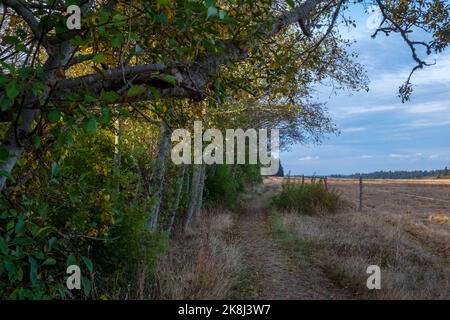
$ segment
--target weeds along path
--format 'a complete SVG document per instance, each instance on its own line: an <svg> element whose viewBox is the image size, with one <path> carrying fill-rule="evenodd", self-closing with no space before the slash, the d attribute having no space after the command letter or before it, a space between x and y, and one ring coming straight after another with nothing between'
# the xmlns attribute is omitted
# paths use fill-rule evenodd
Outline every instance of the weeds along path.
<svg viewBox="0 0 450 320"><path fill-rule="evenodd" d="M298 261L298 256L294 258L289 256L283 248L276 242L271 234L271 219L269 215L268 204L270 197L281 187L270 179L266 179L264 184L252 195L245 199L245 208L238 221L240 244L244 254L245 264L248 269L246 273L246 284L241 290L245 291L244 298L253 299L342 299L349 298L333 285L322 272L319 267L305 261Z"/></svg>

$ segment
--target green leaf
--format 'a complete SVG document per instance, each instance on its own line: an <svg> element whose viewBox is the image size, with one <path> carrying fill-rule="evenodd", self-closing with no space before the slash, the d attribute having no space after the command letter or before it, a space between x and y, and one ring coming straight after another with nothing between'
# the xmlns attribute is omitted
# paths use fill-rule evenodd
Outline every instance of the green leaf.
<svg viewBox="0 0 450 320"><path fill-rule="evenodd" d="M0 75L0 86L3 86L8 80L8 78L6 76Z"/></svg>
<svg viewBox="0 0 450 320"><path fill-rule="evenodd" d="M94 272L93 271L93 264L92 262L88 257L82 256L82 260L83 260L90 273Z"/></svg>
<svg viewBox="0 0 450 320"><path fill-rule="evenodd" d="M55 123L59 121L61 117L61 112L58 110L54 109L49 112L47 117L49 122L51 123Z"/></svg>
<svg viewBox="0 0 450 320"><path fill-rule="evenodd" d="M22 245L26 246L32 244L33 244L33 240L29 238L25 237L17 237L13 240L13 244L14 243L18 245Z"/></svg>
<svg viewBox="0 0 450 320"><path fill-rule="evenodd" d="M87 40L84 40L81 36L77 35L69 42L75 46L82 46L87 43Z"/></svg>
<svg viewBox="0 0 450 320"><path fill-rule="evenodd" d="M48 249L50 252L52 248L55 244L56 242L57 244L57 238L55 237L53 237L49 239L48 242Z"/></svg>
<svg viewBox="0 0 450 320"><path fill-rule="evenodd" d="M44 266L51 265L56 265L56 260L52 258L47 258L42 265Z"/></svg>
<svg viewBox="0 0 450 320"><path fill-rule="evenodd" d="M107 57L104 53L100 53L96 55L92 58L92 61L95 63L102 63L106 62L107 58Z"/></svg>
<svg viewBox="0 0 450 320"><path fill-rule="evenodd" d="M8 222L6 226L6 230L8 231L12 230L15 226L15 224L13 220L12 220Z"/></svg>
<svg viewBox="0 0 450 320"><path fill-rule="evenodd" d="M15 80L11 80L6 87L6 92L7 96L10 100L14 100L19 94L18 85L17 87L17 83Z"/></svg>
<svg viewBox="0 0 450 320"><path fill-rule="evenodd" d="M76 259L73 255L69 255L67 258L66 263L67 267L73 265L77 265Z"/></svg>
<svg viewBox="0 0 450 320"><path fill-rule="evenodd" d="M143 50L141 46L138 44L135 46L135 52L136 54L140 54Z"/></svg>
<svg viewBox="0 0 450 320"><path fill-rule="evenodd" d="M165 75L159 78L161 79L161 80L171 84L175 86L177 83L177 81L175 77L171 75Z"/></svg>
<svg viewBox="0 0 450 320"><path fill-rule="evenodd" d="M117 25L121 25L128 21L128 18L127 17L120 14L115 14L113 17L113 22Z"/></svg>
<svg viewBox="0 0 450 320"><path fill-rule="evenodd" d="M89 297L91 290L91 282L87 277L83 276L81 280L82 280L82 282L84 293L86 297Z"/></svg>
<svg viewBox="0 0 450 320"><path fill-rule="evenodd" d="M17 271L16 265L12 262L10 261L6 261L4 264L5 268L8 272L8 275L10 279L14 278L14 276Z"/></svg>
<svg viewBox="0 0 450 320"><path fill-rule="evenodd" d="M73 194L69 195L69 201L70 199L71 203L75 203L79 201L80 199L81 198L77 195L71 195Z"/></svg>
<svg viewBox="0 0 450 320"><path fill-rule="evenodd" d="M23 217L20 217L17 222L15 228L15 232L16 234L20 234L23 233L25 224L25 221Z"/></svg>
<svg viewBox="0 0 450 320"><path fill-rule="evenodd" d="M97 98L88 94L87 93L84 97L84 101L90 103L96 102L97 100Z"/></svg>
<svg viewBox="0 0 450 320"><path fill-rule="evenodd" d="M146 89L144 86L140 85L132 85L127 92L127 96L130 97L132 97L140 95L147 90Z"/></svg>
<svg viewBox="0 0 450 320"><path fill-rule="evenodd" d="M59 171L59 167L57 163L53 162L51 166L51 176L52 178L57 176L57 175Z"/></svg>
<svg viewBox="0 0 450 320"><path fill-rule="evenodd" d="M7 255L9 251L8 245L6 241L3 237L0 236L0 252L5 255Z"/></svg>
<svg viewBox="0 0 450 320"><path fill-rule="evenodd" d="M207 13L207 18L217 15L218 11L218 9L214 6L210 6L209 8L208 6Z"/></svg>
<svg viewBox="0 0 450 320"><path fill-rule="evenodd" d="M30 265L30 279L31 281L33 286L36 285L38 278L37 280L38 272L38 265L35 259L31 257L28 258Z"/></svg>
<svg viewBox="0 0 450 320"><path fill-rule="evenodd" d="M42 141L40 137L39 136L35 136L33 146L36 149L40 149L40 148L42 145Z"/></svg>
<svg viewBox="0 0 450 320"><path fill-rule="evenodd" d="M157 3L162 6L164 7L169 5L169 0L157 0Z"/></svg>
<svg viewBox="0 0 450 320"><path fill-rule="evenodd" d="M111 40L111 44L113 48L116 48L120 46L123 40L123 35L120 33L116 33Z"/></svg>
<svg viewBox="0 0 450 320"><path fill-rule="evenodd" d="M68 146L72 146L74 145L74 141L71 135L69 134L67 134L66 137L66 142Z"/></svg>
<svg viewBox="0 0 450 320"><path fill-rule="evenodd" d="M152 96L156 99L154 100L159 100L160 98L160 93L158 89L152 86L150 86L150 90L152 94Z"/></svg>
<svg viewBox="0 0 450 320"><path fill-rule="evenodd" d="M286 0L287 4L292 8L295 8L295 2L292 0Z"/></svg>
<svg viewBox="0 0 450 320"><path fill-rule="evenodd" d="M153 19L155 23L160 23L166 25L168 24L168 19L165 13L161 13L157 15L154 15Z"/></svg>
<svg viewBox="0 0 450 320"><path fill-rule="evenodd" d="M101 123L105 125L109 123L112 117L112 113L111 109L107 107L103 107L102 110L101 119L100 117Z"/></svg>
<svg viewBox="0 0 450 320"><path fill-rule="evenodd" d="M0 107L1 111L5 111L7 110L13 105L13 101L5 97L0 97Z"/></svg>
<svg viewBox="0 0 450 320"><path fill-rule="evenodd" d="M42 260L46 259L45 258L44 253L42 251L38 251L34 253L34 255L37 259Z"/></svg>
<svg viewBox="0 0 450 320"><path fill-rule="evenodd" d="M108 103L112 103L116 101L120 98L119 94L113 91L102 91L101 95L101 99L104 101Z"/></svg>
<svg viewBox="0 0 450 320"><path fill-rule="evenodd" d="M13 181L14 182L15 182L15 178L11 175L12 174L6 171L0 171L0 176L3 176Z"/></svg>
<svg viewBox="0 0 450 320"><path fill-rule="evenodd" d="M40 237L47 236L50 232L54 231L54 228L49 226L41 228L39 228L39 229L36 233L35 235L36 237Z"/></svg>
<svg viewBox="0 0 450 320"><path fill-rule="evenodd" d="M212 6L215 6L216 0L205 0L205 6L208 8Z"/></svg>
<svg viewBox="0 0 450 320"><path fill-rule="evenodd" d="M9 158L9 154L8 150L7 150L4 148L0 148L0 162L4 162L5 161Z"/></svg>
<svg viewBox="0 0 450 320"><path fill-rule="evenodd" d="M86 132L86 133L91 134L95 134L95 133L97 129L97 122L95 118L90 118L85 122L83 127Z"/></svg>

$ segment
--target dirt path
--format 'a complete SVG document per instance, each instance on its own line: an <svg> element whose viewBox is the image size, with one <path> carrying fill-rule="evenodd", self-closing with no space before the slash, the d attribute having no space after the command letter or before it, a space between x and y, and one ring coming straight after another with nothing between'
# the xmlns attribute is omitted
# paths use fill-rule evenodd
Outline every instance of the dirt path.
<svg viewBox="0 0 450 320"><path fill-rule="evenodd" d="M258 195L246 200L245 209L238 222L241 246L244 252L244 256L252 278L252 282L256 282L256 289L250 298L259 299L342 299L349 298L342 291L335 287L331 281L325 277L318 267L306 261L298 261L299 257L291 257L275 242L273 237L270 233L270 219L267 208L268 199L279 186L272 184L267 179L263 188L257 191Z"/></svg>

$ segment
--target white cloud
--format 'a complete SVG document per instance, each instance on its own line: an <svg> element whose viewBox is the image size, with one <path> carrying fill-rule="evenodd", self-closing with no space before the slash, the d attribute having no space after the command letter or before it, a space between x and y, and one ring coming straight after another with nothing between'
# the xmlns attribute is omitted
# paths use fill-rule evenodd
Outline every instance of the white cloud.
<svg viewBox="0 0 450 320"><path fill-rule="evenodd" d="M318 160L321 158L318 156L306 156L298 159L301 161L307 161L314 160Z"/></svg>
<svg viewBox="0 0 450 320"><path fill-rule="evenodd" d="M370 113L378 113L392 111L396 110L413 114L436 114L443 113L447 114L450 107L449 102L445 101L441 101L437 100L439 101L435 101L420 103L421 102L404 104L399 103L378 105L366 106L353 106L343 107L339 109L340 114L342 112L348 115L362 115ZM341 130L344 132L350 132L361 131L365 130L365 128L349 128Z"/></svg>
<svg viewBox="0 0 450 320"><path fill-rule="evenodd" d="M440 121L435 121L423 120L419 119L421 120L417 120L407 125L414 127L433 127L450 125L450 120Z"/></svg>
<svg viewBox="0 0 450 320"><path fill-rule="evenodd" d="M345 128L341 130L341 131L345 133L346 131L346 133L353 132L359 132L364 131L367 129L363 127L353 127L351 128Z"/></svg>
<svg viewBox="0 0 450 320"><path fill-rule="evenodd" d="M418 85L443 84L448 86L450 85L449 81L450 59L450 54L446 54L431 56L427 61L432 62L436 61L435 65L427 67L421 70L415 74L412 82Z"/></svg>
<svg viewBox="0 0 450 320"><path fill-rule="evenodd" d="M411 107L407 107L406 109L409 113L422 114L438 112L448 110L449 106L448 104L442 101L435 101L433 102L423 103L414 105Z"/></svg>
<svg viewBox="0 0 450 320"><path fill-rule="evenodd" d="M415 72L412 78L411 82L415 87L432 86L441 85L450 86L450 79L448 70L450 70L450 53L437 56L427 57L427 62L432 62L436 61L436 64L432 66L426 67ZM377 78L372 80L369 86L371 91L390 94L393 92L398 90L398 87L404 83L408 77L414 64L411 61L411 65L398 70L394 70L388 73L383 74Z"/></svg>
<svg viewBox="0 0 450 320"><path fill-rule="evenodd" d="M342 112L343 111L349 115L356 115L368 113L382 112L394 110L398 107L395 105L380 105L378 106L358 106L346 107L342 108Z"/></svg>
<svg viewBox="0 0 450 320"><path fill-rule="evenodd" d="M435 159L439 157L439 155L437 154L433 154L429 156L429 159Z"/></svg>
<svg viewBox="0 0 450 320"><path fill-rule="evenodd" d="M404 154L397 154L393 153L389 155L389 157L394 158L410 158L410 155Z"/></svg>
<svg viewBox="0 0 450 320"><path fill-rule="evenodd" d="M360 158L362 159L366 159L373 158L373 156L365 154L363 155L361 155Z"/></svg>

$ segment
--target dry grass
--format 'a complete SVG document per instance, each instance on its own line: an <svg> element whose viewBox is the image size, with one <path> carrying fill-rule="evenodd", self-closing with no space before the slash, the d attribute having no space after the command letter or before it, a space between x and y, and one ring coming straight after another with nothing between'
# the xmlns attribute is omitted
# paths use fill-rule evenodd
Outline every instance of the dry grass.
<svg viewBox="0 0 450 320"><path fill-rule="evenodd" d="M336 284L349 290L355 298L384 299L450 299L450 206L446 201L450 200L450 187L447 180L364 180L363 212L361 213L349 208L333 216L306 216L288 213L281 216L283 226L302 243L312 245L314 249L311 257ZM353 207L357 207L359 196L359 189L357 181L349 179L329 179L329 186L338 190L349 203L353 203ZM381 266L382 290L368 290L366 286L367 277L366 270L368 266L373 264Z"/></svg>
<svg viewBox="0 0 450 320"><path fill-rule="evenodd" d="M296 214L290 214L284 215L282 220L286 228L294 235L304 243L311 243L316 250L313 258L334 281L340 286L348 289L355 297L366 298L391 299L450 299L450 269L448 261L444 256L439 255L425 247L405 230L404 223L401 219L394 222L391 216L380 214L375 216L353 212L351 213L342 213L332 217L322 217L300 216ZM380 265L382 272L382 290L369 291L366 286L367 275L366 268L370 265Z"/></svg>
<svg viewBox="0 0 450 320"><path fill-rule="evenodd" d="M234 227L234 218L232 214L223 210L216 209L208 212L204 212L202 217L184 238L173 243L167 255L160 260L156 272L156 280L157 286L156 299L224 299L229 296L232 288L236 283L241 269L241 255L237 247L229 239Z"/></svg>

